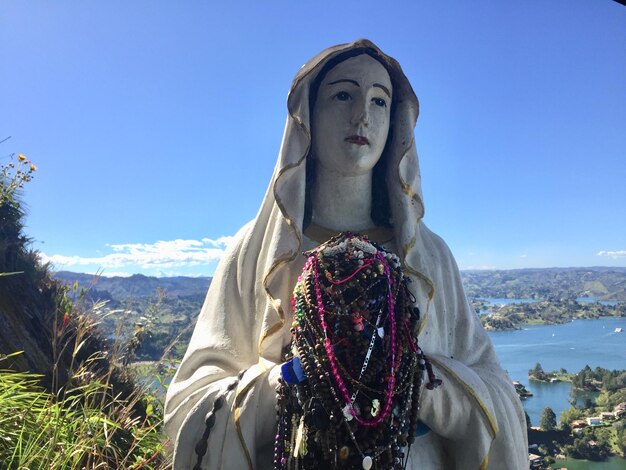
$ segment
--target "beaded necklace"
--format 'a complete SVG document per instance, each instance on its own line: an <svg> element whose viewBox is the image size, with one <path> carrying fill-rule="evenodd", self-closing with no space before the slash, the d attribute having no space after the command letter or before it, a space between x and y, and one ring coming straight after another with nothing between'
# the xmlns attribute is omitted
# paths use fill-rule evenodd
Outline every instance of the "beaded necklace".
<svg viewBox="0 0 626 470"><path fill-rule="evenodd" d="M291 350L285 357L278 388L278 428L275 438L274 468L278 470L317 469L323 462L332 468L377 469L404 469L408 460L408 448L413 441L418 423L419 398L424 372L428 375L427 388L432 389L442 383L435 378L430 364L417 344L419 313L408 287L410 279L404 276L398 257L362 235L344 232L304 255L308 257L294 290L292 305L294 315Z"/></svg>

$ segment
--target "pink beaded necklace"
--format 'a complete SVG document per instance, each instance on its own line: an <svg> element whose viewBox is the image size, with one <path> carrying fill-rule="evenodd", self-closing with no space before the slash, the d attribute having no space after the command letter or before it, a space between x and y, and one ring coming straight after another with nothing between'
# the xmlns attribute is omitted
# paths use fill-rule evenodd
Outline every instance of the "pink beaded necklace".
<svg viewBox="0 0 626 470"><path fill-rule="evenodd" d="M388 307L388 321L390 325L390 335L391 351L390 364L387 379L387 387L383 409L373 420L367 420L358 416L353 406L354 398L351 398L344 381L338 369L336 359L328 333L328 326L325 319L326 309L323 302L319 278L319 261L317 257L313 257L313 271L318 314L324 335L324 345L329 361L333 377L346 404L344 408L346 417L351 416L360 424L364 426L377 426L386 419L391 410L393 391L395 386L396 360L396 351L395 302L393 296L392 281L387 260L377 252L375 258L384 268L384 273L387 279L388 287L387 303ZM334 284L340 284L353 278L365 265L341 281L328 280ZM372 340L366 354L366 360L368 360L374 345Z"/></svg>

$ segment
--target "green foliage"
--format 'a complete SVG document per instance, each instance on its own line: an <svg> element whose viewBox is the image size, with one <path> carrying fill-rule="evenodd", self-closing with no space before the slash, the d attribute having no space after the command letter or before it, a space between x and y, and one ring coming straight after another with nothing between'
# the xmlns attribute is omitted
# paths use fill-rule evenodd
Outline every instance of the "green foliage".
<svg viewBox="0 0 626 470"><path fill-rule="evenodd" d="M583 410L578 409L573 407L562 411L560 415L560 422L570 425L574 420L578 420L583 419L585 415Z"/></svg>
<svg viewBox="0 0 626 470"><path fill-rule="evenodd" d="M545 407L540 416L540 426L543 431L551 431L556 429L556 416L554 412L550 407Z"/></svg>
<svg viewBox="0 0 626 470"><path fill-rule="evenodd" d="M0 460L2 469L76 469L81 468L122 469L169 469L162 429L163 407L161 399L165 392L166 377L172 374L173 366L165 363L143 372L157 378L159 386L135 385L136 375L126 364L130 362L135 345L117 342L86 357L84 351L92 349L90 344L100 344L94 314L101 306L97 303L89 314L80 310L81 295L75 304L68 295L76 290L76 285L73 289L63 289L56 300L58 313L51 332L54 374L50 385L42 386L42 376L9 369L0 370ZM0 356L5 365L20 354ZM63 357L69 357L69 366L64 365Z"/></svg>
<svg viewBox="0 0 626 470"><path fill-rule="evenodd" d="M613 392L609 393L607 397L605 406L608 411L613 410L618 404L626 402L626 388L624 388Z"/></svg>
<svg viewBox="0 0 626 470"><path fill-rule="evenodd" d="M61 469L93 468L112 469L163 469L168 468L161 431L163 408L160 400L145 388L138 388L126 398L114 393L111 381L112 371L101 371L96 365L101 358L95 357L76 363L69 380L55 392L45 390L40 384L41 377L35 374L0 369L0 461L6 469L46 468ZM75 358L83 342L73 345L72 353Z"/></svg>
<svg viewBox="0 0 626 470"><path fill-rule="evenodd" d="M626 420L622 420L617 422L613 425L615 429L616 435L616 441L615 439L617 449L622 453L626 455Z"/></svg>
<svg viewBox="0 0 626 470"><path fill-rule="evenodd" d="M609 428L583 428L580 432L575 434L572 444L564 446L564 451L569 456L578 459L586 459L594 461L599 461L606 460L612 453L611 444L613 437L613 431Z"/></svg>
<svg viewBox="0 0 626 470"><path fill-rule="evenodd" d="M601 390L612 392L622 390L626 387L626 371L622 370L610 370L599 367L591 369L588 365L572 377L572 384L575 388L587 390L592 390L596 391Z"/></svg>
<svg viewBox="0 0 626 470"><path fill-rule="evenodd" d="M538 380L546 380L546 375L540 363L538 361L532 370L531 368L528 373L529 377Z"/></svg>
<svg viewBox="0 0 626 470"><path fill-rule="evenodd" d="M587 365L579 372L572 375L572 382L579 389L601 391L594 404L591 399L587 397L583 408L571 408L562 412L560 417L562 425L562 430L569 434L571 431L570 424L575 420L583 419L587 417L597 416L600 411L613 411L617 405L626 402L626 387L620 386L625 370L609 370L598 367L594 369ZM626 454L626 419L617 417L617 421L611 422L611 417L603 419L602 425L585 427L581 429L575 429L571 436L571 442L562 449L571 457L579 459L604 460L610 455L621 454ZM575 389L573 387L571 396L576 397Z"/></svg>

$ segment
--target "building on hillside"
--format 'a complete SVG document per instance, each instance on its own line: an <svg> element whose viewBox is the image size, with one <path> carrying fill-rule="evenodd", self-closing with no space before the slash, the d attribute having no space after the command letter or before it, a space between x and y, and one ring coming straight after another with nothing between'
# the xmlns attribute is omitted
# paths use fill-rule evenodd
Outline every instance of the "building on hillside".
<svg viewBox="0 0 626 470"><path fill-rule="evenodd" d="M581 429L588 426L587 422L584 420L575 420L570 423L570 427L572 430Z"/></svg>
<svg viewBox="0 0 626 470"><path fill-rule="evenodd" d="M602 419L599 417L588 417L587 420L587 424L590 426L597 426L602 424Z"/></svg>
<svg viewBox="0 0 626 470"><path fill-rule="evenodd" d="M541 456L535 454L529 453L529 459L530 469L539 469L543 468L543 460Z"/></svg>
<svg viewBox="0 0 626 470"><path fill-rule="evenodd" d="M616 417L615 413L613 412L601 412L600 414L600 418L604 421L611 421L615 419Z"/></svg>

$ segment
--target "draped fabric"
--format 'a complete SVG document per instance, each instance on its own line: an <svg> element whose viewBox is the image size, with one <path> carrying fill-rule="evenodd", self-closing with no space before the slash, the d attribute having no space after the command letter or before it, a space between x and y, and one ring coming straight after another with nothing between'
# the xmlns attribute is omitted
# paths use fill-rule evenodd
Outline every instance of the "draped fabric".
<svg viewBox="0 0 626 470"><path fill-rule="evenodd" d="M195 449L205 430L205 420L218 396L225 396L227 402L216 414L201 467L209 469L271 469L276 417L275 387L283 348L290 343L290 297L305 260L301 252L318 244L303 234L307 159L311 145L309 95L311 84L326 62L347 51L365 52L378 59L389 71L395 97L390 141L382 158L387 159L387 182L394 238L392 244L412 281L410 285L422 314L418 341L445 383L439 389L423 392L420 418L432 430L417 439L410 451L408 468L417 469L515 469L528 468L526 427L523 410L510 380L500 366L490 340L465 297L456 263L445 243L422 223L424 211L414 133L419 106L415 95L399 64L365 39L327 49L305 64L295 77L288 99L288 115L278 160L266 195L256 218L241 229L216 270L187 351L169 389L166 400L165 426L174 444L174 469L192 469L197 461ZM227 390L241 375L235 390Z"/></svg>

